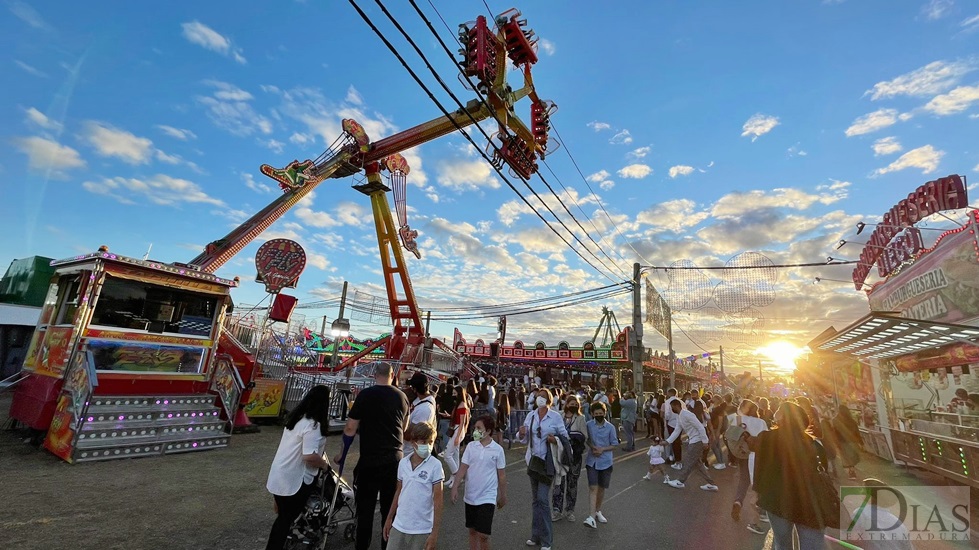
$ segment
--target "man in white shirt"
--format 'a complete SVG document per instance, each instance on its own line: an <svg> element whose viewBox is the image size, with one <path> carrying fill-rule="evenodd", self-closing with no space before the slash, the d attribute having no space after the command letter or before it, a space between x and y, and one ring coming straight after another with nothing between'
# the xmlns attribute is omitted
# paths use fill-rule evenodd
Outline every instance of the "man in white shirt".
<svg viewBox="0 0 979 550"><path fill-rule="evenodd" d="M672 434L677 428L678 416L673 411L671 406L674 401L679 402L682 410L683 405L677 396L678 391L674 388L669 388L667 392L667 399L663 402L661 414L667 427L667 435ZM673 464L674 469L682 469L682 444L678 437L672 444Z"/></svg>
<svg viewBox="0 0 979 550"><path fill-rule="evenodd" d="M408 381L408 385L414 390L416 397L411 405L409 417L409 424L425 423L430 425L437 430L437 417L435 400L430 391L430 387L428 377L424 374L420 372L416 372ZM407 456L413 452L413 447L411 443L406 441L404 444L404 455Z"/></svg>
<svg viewBox="0 0 979 550"><path fill-rule="evenodd" d="M767 530L762 528L758 522L760 518L756 507L757 495L752 489L755 460L755 452L750 452L747 459L738 459L739 473L739 482L731 514L733 519L739 522L741 513L745 513L748 520L747 529L758 534L765 534ZM741 425L752 439L761 433L768 430L767 422L758 417L758 406L752 401L744 398L739 405L737 414L728 415L728 426Z"/></svg>
<svg viewBox="0 0 979 550"><path fill-rule="evenodd" d="M685 488L685 482L695 467L707 482L700 488L707 491L717 491L718 487L714 482L707 468L699 458L702 454L704 448L708 441L705 425L690 411L682 408L682 404L678 399L670 402L673 413L678 416L678 429L674 430L667 440L667 443L672 444L680 438L681 433L685 433L688 437L688 452L689 456L686 465L682 468L678 478L667 483L675 488Z"/></svg>

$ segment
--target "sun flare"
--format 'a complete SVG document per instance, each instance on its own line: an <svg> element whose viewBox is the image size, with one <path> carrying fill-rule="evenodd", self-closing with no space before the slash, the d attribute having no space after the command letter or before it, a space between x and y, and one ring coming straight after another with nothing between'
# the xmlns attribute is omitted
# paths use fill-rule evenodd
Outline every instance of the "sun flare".
<svg viewBox="0 0 979 550"><path fill-rule="evenodd" d="M804 347L799 347L791 343L784 341L777 341L756 349L757 353L771 360L776 366L777 370L791 372L795 370L795 360L809 350Z"/></svg>

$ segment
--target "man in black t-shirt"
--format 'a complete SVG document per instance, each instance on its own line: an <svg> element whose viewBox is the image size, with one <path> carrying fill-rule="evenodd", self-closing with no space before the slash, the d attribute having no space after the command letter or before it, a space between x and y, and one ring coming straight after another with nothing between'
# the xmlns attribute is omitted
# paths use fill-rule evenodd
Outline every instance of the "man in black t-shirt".
<svg viewBox="0 0 979 550"><path fill-rule="evenodd" d="M403 435L408 425L409 408L407 398L402 391L392 385L393 371L391 364L382 362L377 365L375 372L375 385L361 391L354 402L344 429L342 454L335 459L338 463L343 460L356 434L360 435L360 456L354 471L354 482L357 489L355 498L357 510L356 550L366 550L370 547L373 534L374 511L379 497L382 517L388 513L396 490L398 466L402 456ZM386 541L382 541L382 548L386 548Z"/></svg>

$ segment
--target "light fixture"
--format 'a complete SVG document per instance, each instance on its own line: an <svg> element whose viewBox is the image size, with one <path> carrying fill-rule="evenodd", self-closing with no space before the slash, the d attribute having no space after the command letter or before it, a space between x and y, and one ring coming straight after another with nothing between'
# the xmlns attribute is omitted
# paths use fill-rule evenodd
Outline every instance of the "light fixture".
<svg viewBox="0 0 979 550"><path fill-rule="evenodd" d="M350 324L349 320L344 318L340 318L333 321L331 325L331 335L335 337L345 337L349 336L350 330Z"/></svg>
<svg viewBox="0 0 979 550"><path fill-rule="evenodd" d="M946 230L941 228L918 227L911 225L901 225L879 224L859 222L856 225L858 236L867 226L886 227L901 229L909 229L913 227L920 230L941 231ZM962 224L949 218L948 219L961 226Z"/></svg>

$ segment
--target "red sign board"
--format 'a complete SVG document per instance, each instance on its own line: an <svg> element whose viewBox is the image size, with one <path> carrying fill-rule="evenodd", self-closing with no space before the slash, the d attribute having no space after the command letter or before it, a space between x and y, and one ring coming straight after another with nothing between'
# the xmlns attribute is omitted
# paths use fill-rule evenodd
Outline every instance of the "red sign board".
<svg viewBox="0 0 979 550"><path fill-rule="evenodd" d="M306 254L302 247L296 242L285 239L274 239L266 242L261 246L256 254L255 259L258 276L258 282L264 282L268 293L277 293L284 288L294 288L306 264Z"/></svg>
<svg viewBox="0 0 979 550"><path fill-rule="evenodd" d="M895 236L924 218L941 211L964 208L968 206L967 189L963 178L958 175L951 175L924 184L895 206L883 216L881 223L877 225L860 256L860 260L853 272L852 279L858 291L862 288L871 269L881 258ZM882 272L887 271L885 262L879 266Z"/></svg>

